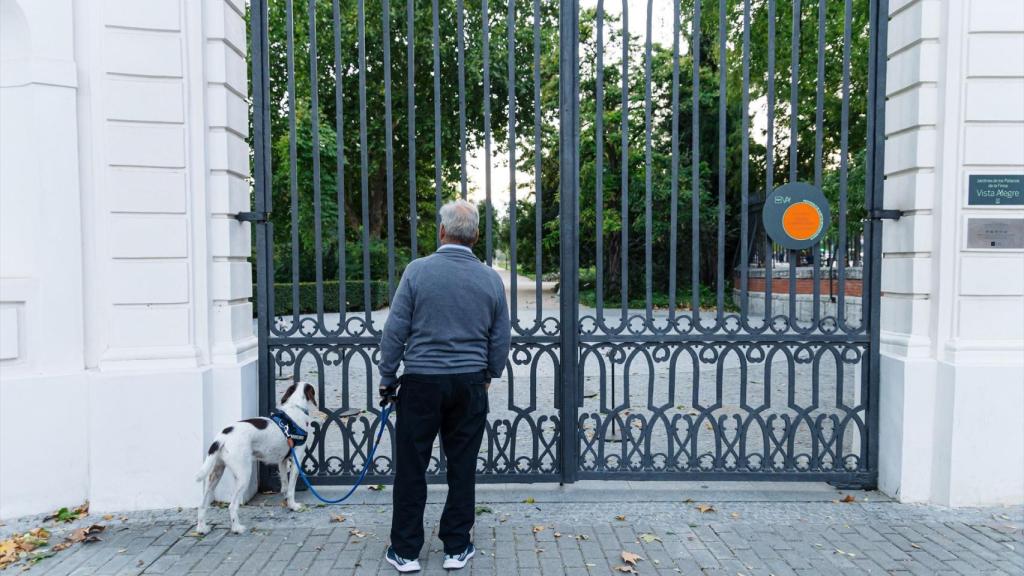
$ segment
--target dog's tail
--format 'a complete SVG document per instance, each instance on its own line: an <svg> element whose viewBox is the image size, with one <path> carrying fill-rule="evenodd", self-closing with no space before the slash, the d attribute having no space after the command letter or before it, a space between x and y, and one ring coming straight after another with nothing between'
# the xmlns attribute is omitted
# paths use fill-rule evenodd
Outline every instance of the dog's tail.
<svg viewBox="0 0 1024 576"><path fill-rule="evenodd" d="M206 458L200 470L195 478L196 482L201 482L206 479L220 458L220 451L222 447L222 444L219 439L213 442L210 447Z"/></svg>

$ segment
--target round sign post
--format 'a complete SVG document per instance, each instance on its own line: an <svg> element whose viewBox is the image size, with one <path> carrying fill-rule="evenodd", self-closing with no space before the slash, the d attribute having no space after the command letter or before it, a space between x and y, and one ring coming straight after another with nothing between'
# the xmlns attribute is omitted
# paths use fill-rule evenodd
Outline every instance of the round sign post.
<svg viewBox="0 0 1024 576"><path fill-rule="evenodd" d="M775 189L767 196L762 212L763 223L766 231L773 241L787 249L794 250L806 249L816 244L828 229L830 224L830 210L828 202L820 188L801 182L793 182Z"/></svg>

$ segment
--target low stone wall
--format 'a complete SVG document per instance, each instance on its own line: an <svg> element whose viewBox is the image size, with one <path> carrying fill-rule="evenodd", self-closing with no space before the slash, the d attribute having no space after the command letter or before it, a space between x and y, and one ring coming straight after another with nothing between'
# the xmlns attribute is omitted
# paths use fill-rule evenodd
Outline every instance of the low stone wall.
<svg viewBox="0 0 1024 576"><path fill-rule="evenodd" d="M845 274L845 297L843 314L847 325L858 328L862 322L862 289L863 269L859 267L847 267ZM804 324L814 319L814 272L812 267L798 267L794 270L796 279L795 318ZM837 269L821 268L819 272L819 293L818 298L819 318L837 317L839 310L839 282ZM773 267L771 278L771 316L790 315L790 270L787 264L778 264ZM748 314L754 317L765 314L766 271L762 268L750 268L748 272ZM734 277L733 300L738 307L741 302L740 277L738 271Z"/></svg>
<svg viewBox="0 0 1024 576"><path fill-rule="evenodd" d="M851 327L859 327L862 322L862 297L847 296L845 300L844 313L847 325ZM803 323L808 323L812 321L814 316L814 298L812 294L798 294L796 296L796 309L795 316L797 320ZM753 317L762 316L765 312L765 293L752 291L748 295L748 314ZM784 315L788 317L789 311L790 299L788 294L773 293L771 299L772 305L771 310L772 316ZM838 309L838 302L831 300L827 294L821 294L819 301L819 318L837 317ZM734 303L739 307L741 300L741 295L739 290L733 290Z"/></svg>

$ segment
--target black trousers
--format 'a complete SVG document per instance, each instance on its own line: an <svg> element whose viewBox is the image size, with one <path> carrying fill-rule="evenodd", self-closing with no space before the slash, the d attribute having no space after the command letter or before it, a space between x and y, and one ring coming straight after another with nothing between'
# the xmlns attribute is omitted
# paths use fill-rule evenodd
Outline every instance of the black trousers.
<svg viewBox="0 0 1024 576"><path fill-rule="evenodd" d="M391 532L391 544L398 555L408 559L417 558L424 543L423 517L427 494L426 473L435 437L440 431L442 448L447 460L447 478L449 489L440 524L439 534L446 554L460 554L471 543L470 532L475 522L475 479L477 458L484 431L488 406L484 371L471 373L443 375L403 374L397 407L395 458L396 474L393 493L393 512Z"/></svg>

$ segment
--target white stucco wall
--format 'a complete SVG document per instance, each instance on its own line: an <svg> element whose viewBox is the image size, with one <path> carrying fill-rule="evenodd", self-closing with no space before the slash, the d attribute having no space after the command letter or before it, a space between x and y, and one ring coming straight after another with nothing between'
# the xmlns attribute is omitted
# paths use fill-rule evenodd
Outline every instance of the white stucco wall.
<svg viewBox="0 0 1024 576"><path fill-rule="evenodd" d="M953 506L1024 502L1024 250L967 250L966 225L971 216L1024 218L1024 207L967 205L968 174L1023 174L1024 166L1024 4L1017 0L976 0L969 2L934 0L890 1L886 122L885 207L908 211L899 222L885 222L883 244L880 429L880 488L904 501L929 501Z"/></svg>
<svg viewBox="0 0 1024 576"><path fill-rule="evenodd" d="M0 257L0 518L42 511L90 500L94 511L195 505L200 491L193 479L213 435L227 422L257 413L255 338L252 334L248 226L233 219L233 214L249 208L244 2L240 0L103 0L2 0L2 76L0 84Z"/></svg>

